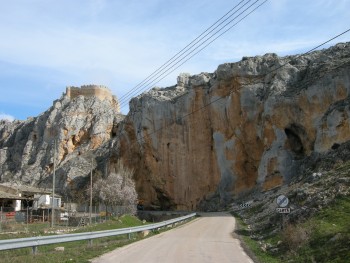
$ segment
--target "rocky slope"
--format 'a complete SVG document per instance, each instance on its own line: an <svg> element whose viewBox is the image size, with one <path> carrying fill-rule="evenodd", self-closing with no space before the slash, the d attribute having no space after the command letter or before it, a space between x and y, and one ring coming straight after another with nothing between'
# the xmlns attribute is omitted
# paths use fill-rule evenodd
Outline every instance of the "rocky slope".
<svg viewBox="0 0 350 263"><path fill-rule="evenodd" d="M241 226L237 233L245 235L244 242L249 237L258 243L258 247L250 246L258 256L272 258L277 262L299 262L345 262L349 257L350 231L350 163L349 159L350 149L350 140L336 149L320 154L314 154L304 160L304 173L297 176L288 184L263 193L258 193L237 199L230 209L236 216L241 218L247 226ZM282 214L275 212L278 206L276 201L278 196L284 194L289 200L287 207L290 208L290 213ZM250 206L241 206L248 203Z"/></svg>
<svg viewBox="0 0 350 263"><path fill-rule="evenodd" d="M176 86L165 88L155 88L130 100L130 111L123 121L111 104L91 98L79 97L69 102L63 97L48 111L38 117L24 122L2 123L0 129L0 145L1 181L17 179L27 182L36 183L52 175L53 137L58 138L59 179L59 186L64 189L72 178L81 183L90 170L87 151L94 150L94 175L103 174L112 170L119 159L135 170L135 178L138 192L145 205L169 209L217 209L224 206L234 198L238 198L247 194L265 191L284 185L305 171L305 161L313 156L335 150L350 139L349 127L350 51L350 43L341 43L333 47L300 56L279 57L275 54L253 57L244 57L241 62L221 64L214 73L203 73L192 76L185 74L180 75Z"/></svg>

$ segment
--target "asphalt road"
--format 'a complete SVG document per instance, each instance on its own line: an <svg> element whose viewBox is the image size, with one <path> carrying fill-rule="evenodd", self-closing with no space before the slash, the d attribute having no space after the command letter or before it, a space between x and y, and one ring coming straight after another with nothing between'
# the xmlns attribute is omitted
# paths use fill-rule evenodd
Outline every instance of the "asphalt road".
<svg viewBox="0 0 350 263"><path fill-rule="evenodd" d="M223 263L227 262L248 263L254 263L244 252L240 244L239 240L234 238L232 234L235 227L235 220L231 215L223 213L208 213L193 221L177 228L126 246L119 248L91 261L94 263L105 263L112 262L135 263L140 262L144 263L171 262L183 263L210 262L218 262Z"/></svg>

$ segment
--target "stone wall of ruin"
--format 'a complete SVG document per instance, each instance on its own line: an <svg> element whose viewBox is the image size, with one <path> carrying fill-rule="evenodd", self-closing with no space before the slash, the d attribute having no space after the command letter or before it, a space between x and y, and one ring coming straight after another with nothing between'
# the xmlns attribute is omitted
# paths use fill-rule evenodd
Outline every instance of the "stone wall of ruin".
<svg viewBox="0 0 350 263"><path fill-rule="evenodd" d="M69 98L73 99L81 95L88 97L90 97L94 96L100 99L101 100L105 100L105 99L109 100L113 100L113 96L111 92L107 87L100 85L83 85L85 86L77 87L72 86L66 88L66 94Z"/></svg>

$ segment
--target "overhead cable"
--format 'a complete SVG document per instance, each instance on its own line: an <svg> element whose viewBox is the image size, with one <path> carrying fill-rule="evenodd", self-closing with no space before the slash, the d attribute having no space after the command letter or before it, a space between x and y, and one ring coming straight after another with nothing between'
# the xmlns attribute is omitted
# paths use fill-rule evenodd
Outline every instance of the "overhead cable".
<svg viewBox="0 0 350 263"><path fill-rule="evenodd" d="M251 1L251 0L247 2L240 1L243 5L239 6L239 4L234 7L240 7L236 11L221 21L218 25L214 27L212 26L210 31L206 30L206 34L202 33L200 37L196 37L197 41L193 41L185 48L176 55L161 67L150 77L145 81L137 88L130 91L129 94L134 94L142 90L147 89L151 87L162 79L167 76L175 70L176 65L181 63L180 67L181 66L190 59L185 59L199 49L202 50L214 41L210 41L224 29L229 27L224 33L225 33L244 19L250 14L267 1L266 0L261 4L257 6L257 3L262 0L257 0L254 2L233 18L223 25L221 25L230 18ZM125 98L120 100L120 105L123 105L128 102L126 96ZM240 20L232 25L240 16L244 16ZM223 35L223 33L216 37L214 40ZM196 52L191 58L199 52ZM206 45L207 41L210 43ZM180 62L185 61L182 63Z"/></svg>
<svg viewBox="0 0 350 263"><path fill-rule="evenodd" d="M197 37L193 40L177 53L162 65L158 68L152 73L148 76L142 81L138 84L132 89L128 92L119 98L122 99L129 97L126 95L128 95L134 90L140 86L141 86L157 73L165 66L169 64L171 62L181 54L189 47L199 39L207 32L211 29L229 14L236 9L239 5L245 1L246 0L243 0L240 2L231 9L224 15L220 18L213 24ZM248 0L250 1L252 0Z"/></svg>

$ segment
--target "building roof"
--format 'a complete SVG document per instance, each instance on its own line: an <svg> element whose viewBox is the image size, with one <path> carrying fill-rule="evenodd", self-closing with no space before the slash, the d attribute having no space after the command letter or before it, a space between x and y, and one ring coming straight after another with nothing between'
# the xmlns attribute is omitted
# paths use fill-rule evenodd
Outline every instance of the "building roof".
<svg viewBox="0 0 350 263"><path fill-rule="evenodd" d="M0 184L0 191L1 191L14 194L18 193L25 194L51 194L52 192L52 190L51 189L43 188L38 188L33 186L17 184L13 183L4 183Z"/></svg>
<svg viewBox="0 0 350 263"><path fill-rule="evenodd" d="M28 198L18 196L18 195L13 194L6 192L0 191L0 199L4 199L19 200L27 200Z"/></svg>

